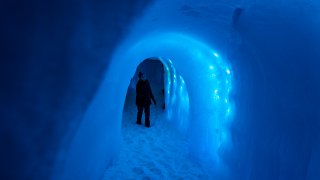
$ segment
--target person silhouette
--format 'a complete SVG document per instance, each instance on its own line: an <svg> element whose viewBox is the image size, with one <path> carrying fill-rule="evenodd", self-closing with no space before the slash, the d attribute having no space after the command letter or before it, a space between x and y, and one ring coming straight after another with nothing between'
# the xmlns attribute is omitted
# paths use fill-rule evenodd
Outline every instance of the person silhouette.
<svg viewBox="0 0 320 180"><path fill-rule="evenodd" d="M140 125L142 124L141 120L143 112L144 110L145 116L145 126L149 128L150 126L150 110L151 100L153 101L154 105L156 105L156 101L154 97L148 80L147 80L142 72L139 72L138 75L139 79L136 85L136 105L138 108L137 119L136 123Z"/></svg>

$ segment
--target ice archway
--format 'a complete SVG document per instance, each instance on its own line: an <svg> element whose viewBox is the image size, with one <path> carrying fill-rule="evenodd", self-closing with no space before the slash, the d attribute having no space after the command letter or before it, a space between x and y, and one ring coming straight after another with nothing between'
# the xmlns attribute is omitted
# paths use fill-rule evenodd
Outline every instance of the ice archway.
<svg viewBox="0 0 320 180"><path fill-rule="evenodd" d="M148 36L133 44L127 44L119 48L112 59L107 73L101 86L87 112L84 119L83 129L78 134L87 136L92 131L101 132L109 130L111 125L116 134L108 139L108 143L112 144L114 149L118 149L116 145L119 140L114 137L120 137L121 120L123 107L127 88L132 76L135 72L136 67L145 59L155 56L166 58L159 58L164 65L165 69L166 108L169 121L176 121L177 128L182 132L188 131L190 142L190 149L196 157L204 157L212 163L221 163L218 152L224 146L230 146L230 142L228 126L232 118L233 105L230 96L232 85L232 71L226 60L211 48L200 42L186 35L174 33L165 33L156 35ZM83 141L87 138L82 137L78 137L79 141L73 145L76 151L69 156L79 157L83 156L78 154L76 148L84 144L90 144L90 149L94 151L98 149L108 151L107 146L102 148L101 144L93 143L89 137L87 143ZM114 102L112 109L106 108L110 102ZM190 107L184 103L187 102L182 98L187 98L190 103ZM89 124L99 124L99 128ZM185 97L187 90L189 97ZM92 158L92 164L96 163ZM190 112L185 111L190 108ZM114 117L111 119L106 117Z"/></svg>
<svg viewBox="0 0 320 180"><path fill-rule="evenodd" d="M193 146L202 149L195 154L210 154L210 156L216 155L217 151L221 144L228 142L228 125L232 119L233 105L229 97L232 87L231 68L227 61L211 48L189 36L177 33L164 33L160 34L147 36L133 44L130 48L125 47L118 50L110 67L111 74L117 74L116 69L122 68L130 74L134 74L135 66L148 57L158 56L164 65L166 73L166 83L165 87L168 107L168 111L179 113L179 109L186 108L182 102L177 107L175 100L177 98L185 98L180 94L186 94L185 83L189 95L190 109L190 119L187 120L193 128L183 127L177 127L182 131L187 130L196 132L186 134L194 134ZM124 74L118 73L117 76L122 77L128 83L128 74ZM179 120L181 115L175 114L173 118ZM172 113L168 112L168 118L171 119Z"/></svg>

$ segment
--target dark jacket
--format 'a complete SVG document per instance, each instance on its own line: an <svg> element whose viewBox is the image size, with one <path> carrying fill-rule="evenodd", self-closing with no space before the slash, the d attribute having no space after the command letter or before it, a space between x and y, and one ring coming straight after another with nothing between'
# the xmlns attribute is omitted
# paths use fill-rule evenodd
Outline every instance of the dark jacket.
<svg viewBox="0 0 320 180"><path fill-rule="evenodd" d="M151 98L155 104L155 102L156 102L152 93L152 91L149 83L148 80L142 80L140 78L136 86L136 105L139 106L149 106L151 103Z"/></svg>

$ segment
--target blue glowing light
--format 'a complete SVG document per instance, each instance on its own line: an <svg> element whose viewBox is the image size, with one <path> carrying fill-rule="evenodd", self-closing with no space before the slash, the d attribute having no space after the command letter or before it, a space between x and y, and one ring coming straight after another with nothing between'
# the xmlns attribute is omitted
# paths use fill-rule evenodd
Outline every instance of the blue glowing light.
<svg viewBox="0 0 320 180"><path fill-rule="evenodd" d="M229 134L230 123L233 118L234 105L230 95L232 88L232 69L225 58L214 49L190 36L179 33L164 33L162 34L153 34L145 38L135 46L134 54L137 54L136 49L140 50L143 55L146 47L153 50L146 51L150 55L162 56L167 71L166 82L166 111L170 114L166 117L175 121L179 121L183 124L186 124L187 120L177 116L176 114L186 113L189 106L187 89L190 94L190 104L197 104L205 106L207 108L199 108L202 106L193 106L191 111L191 116L189 120L191 124L197 126L197 132L207 132L204 138L206 139L205 150L218 156L217 152L230 142L225 142L224 138L219 138L215 130L222 133ZM185 77L186 83L181 79L180 75ZM200 113L201 115L201 121L197 121ZM200 142L194 141L195 145ZM193 127L188 128L193 129Z"/></svg>
<svg viewBox="0 0 320 180"><path fill-rule="evenodd" d="M181 83L183 83L184 85L185 82L181 75L179 76Z"/></svg>
<svg viewBox="0 0 320 180"><path fill-rule="evenodd" d="M189 119L189 100L188 93L187 91L185 82L183 78L180 74L176 69L175 67L175 63L168 59L163 58L159 58L166 67L168 70L165 74L165 87L167 94L165 97L166 108L166 112L168 120L172 121L177 124L179 129L183 132L184 132L188 129ZM169 67L166 65L170 64Z"/></svg>

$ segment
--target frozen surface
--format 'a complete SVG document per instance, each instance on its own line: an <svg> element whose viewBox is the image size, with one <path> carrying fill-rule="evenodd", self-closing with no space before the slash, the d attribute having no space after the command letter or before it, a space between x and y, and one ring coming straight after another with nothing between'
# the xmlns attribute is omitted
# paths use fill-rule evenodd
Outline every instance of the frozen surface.
<svg viewBox="0 0 320 180"><path fill-rule="evenodd" d="M211 177L207 169L198 162L191 159L188 149L187 139L166 120L166 115L160 105L155 106L151 105L151 127L147 128L142 125L135 125L137 109L135 105L135 93L134 89L129 89L124 109L121 130L123 139L118 157L114 162L106 171L103 178L104 180L115 179L199 179L207 179ZM153 87L153 92L159 92L154 94L157 101L161 102L161 91Z"/></svg>

